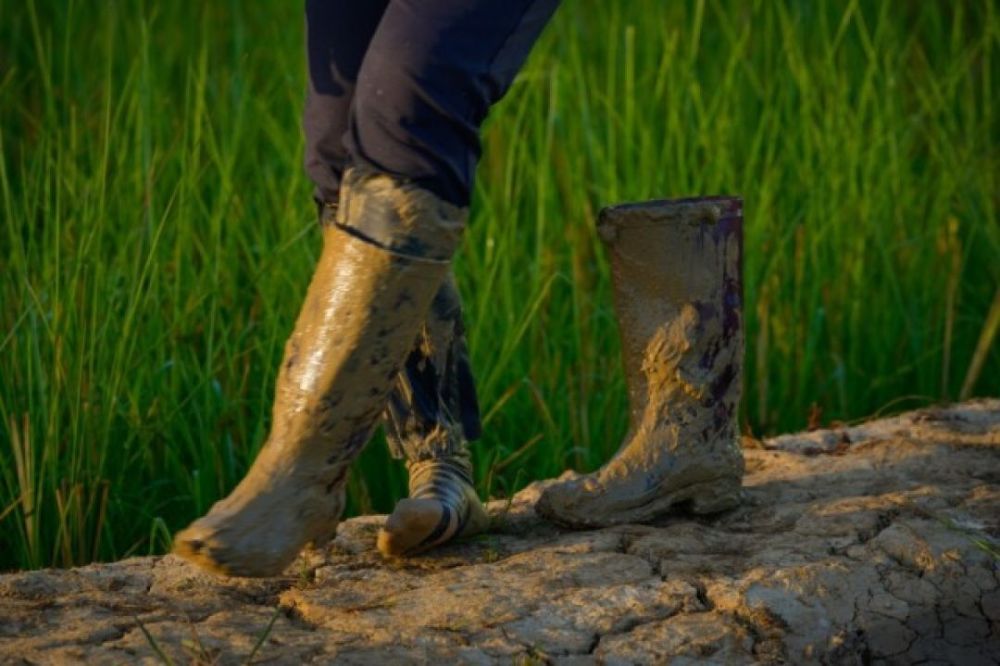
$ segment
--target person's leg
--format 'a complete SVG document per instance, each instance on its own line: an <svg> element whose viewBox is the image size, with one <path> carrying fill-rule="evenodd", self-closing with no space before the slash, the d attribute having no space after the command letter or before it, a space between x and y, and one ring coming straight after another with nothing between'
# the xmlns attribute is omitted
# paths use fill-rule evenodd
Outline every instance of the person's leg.
<svg viewBox="0 0 1000 666"><path fill-rule="evenodd" d="M208 570L235 575L265 576L280 573L307 542L321 543L333 535L343 506L344 483L349 466L367 441L434 297L446 278L468 211L450 202L466 202L479 138L470 141L466 130L477 125L510 81L522 59L509 54L522 42L519 26L536 25L526 20L539 3L470 2L426 0L417 12L409 2L390 2L362 64L350 126L371 143L372 151L349 141L347 149L353 165L341 178L337 219L324 227L324 249L285 354L277 382L271 434L248 473L235 490L174 539L175 552ZM441 165L468 162L466 177L458 182L458 196L444 194L451 176L422 170L405 152L423 149L385 122L408 125L427 137L437 137ZM463 114L428 115L427 108L443 110L459 97ZM486 19L500 19L511 12L516 18L491 26ZM528 47L542 27L529 33ZM469 51L452 51L453 41ZM402 60L395 63L385 58L391 53ZM415 124L409 111L420 108ZM453 518L440 526L451 531ZM491 31L476 36L470 30Z"/></svg>
<svg viewBox="0 0 1000 666"><path fill-rule="evenodd" d="M359 74L346 144L353 165L403 177L456 205L468 206L474 172L480 153L479 129L491 106L504 95L558 4L558 0L391 0L367 52Z"/></svg>
<svg viewBox="0 0 1000 666"><path fill-rule="evenodd" d="M468 492L472 492L471 463L465 443L478 438L480 429L478 404L462 327L460 298L452 276L448 278L434 299L428 318L391 390L382 421L393 457L406 459L410 480L410 496L416 499L435 487L428 483L428 470L440 468L469 479ZM349 163L343 141L360 65L389 0L359 3L349 0L308 0L306 6L306 39L309 81L303 120L306 144L305 170L314 183L320 219L329 222L335 218L342 176ZM418 521L427 513L409 511L407 523ZM433 541L435 545L455 535L446 531ZM474 515L461 522L482 523Z"/></svg>
<svg viewBox="0 0 1000 666"><path fill-rule="evenodd" d="M307 92L303 115L303 126L305 138L305 170L315 186L314 196L318 204L329 209L326 215L331 216L339 198L341 178L348 165L348 156L342 140L346 132L359 69L372 38L390 0L307 0L305 8L306 21Z"/></svg>
<svg viewBox="0 0 1000 666"><path fill-rule="evenodd" d="M504 95L557 5L557 0L391 0L368 49L358 79L346 143L351 163L361 171L392 174L426 189L453 204L467 207L480 150L479 129L491 106ZM465 443L478 431L478 414L471 380L458 381L468 369L462 337L455 334L451 361L441 349L422 352L419 345L409 360L399 390L394 395L405 400L390 404L387 432L393 450L406 456L410 473L410 498L399 503L379 536L379 549L386 555L411 554L486 528L486 517L472 485L472 465ZM428 323L428 333L459 331L457 291L450 307L456 316ZM377 243L381 230L372 228L364 231Z"/></svg>
<svg viewBox="0 0 1000 666"><path fill-rule="evenodd" d="M378 545L383 554L391 556L411 554L437 546L458 536L481 532L487 527L488 520L474 488L472 462L467 443L478 438L481 428L478 403L466 347L459 292L450 277L438 292L429 310L425 324L389 398L384 420L386 437L393 455L405 459L409 476L409 498L398 503L379 537Z"/></svg>
<svg viewBox="0 0 1000 666"><path fill-rule="evenodd" d="M349 467L368 440L388 398L388 394L436 294L447 276L452 256L459 243L467 213L419 187L385 175L352 178L350 170L345 173L337 221L323 226L324 247L293 331L287 343L277 379L270 434L247 474L234 490L174 539L174 552L207 570L230 575L265 576L280 574L306 543L322 544L334 535L344 502L344 484ZM359 229L374 226L384 231L379 243L370 242Z"/></svg>

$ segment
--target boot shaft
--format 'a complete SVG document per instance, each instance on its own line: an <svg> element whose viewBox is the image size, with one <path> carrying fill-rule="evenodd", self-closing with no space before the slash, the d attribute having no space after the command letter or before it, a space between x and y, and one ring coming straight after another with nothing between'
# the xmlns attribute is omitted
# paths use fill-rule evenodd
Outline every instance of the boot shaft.
<svg viewBox="0 0 1000 666"><path fill-rule="evenodd" d="M742 315L742 200L735 197L709 197L621 205L607 208L600 213L598 229L610 258L615 299L632 415L632 430L671 423L684 410L712 409L715 428L733 431L741 390L743 346Z"/></svg>
<svg viewBox="0 0 1000 666"><path fill-rule="evenodd" d="M342 199L336 222L323 227L324 247L285 352L276 386L271 439L296 441L311 452L325 450L329 441L350 422L352 433L339 443L339 455L326 457L349 461L366 442L409 348L427 314L431 302L450 270L449 258L455 250L465 224L466 212L442 201L422 189L385 175L351 172L345 173Z"/></svg>

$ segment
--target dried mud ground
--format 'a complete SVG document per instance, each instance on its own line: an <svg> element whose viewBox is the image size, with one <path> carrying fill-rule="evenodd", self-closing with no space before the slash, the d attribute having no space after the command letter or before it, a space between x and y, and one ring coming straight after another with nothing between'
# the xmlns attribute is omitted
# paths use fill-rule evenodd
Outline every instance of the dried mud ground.
<svg viewBox="0 0 1000 666"><path fill-rule="evenodd" d="M566 532L538 520L532 511L539 485L526 488L511 504L493 503L494 532L419 559L386 564L373 549L380 516L347 520L330 548L301 557L282 578L263 580L222 579L203 574L172 556L140 558L70 570L51 570L0 575L0 662L5 663L243 663L252 655L256 663L614 663L918 663L987 664L1000 662L1000 399L921 411L858 426L745 442L748 467L745 506L709 521L675 514L653 525L632 525L587 532Z"/></svg>

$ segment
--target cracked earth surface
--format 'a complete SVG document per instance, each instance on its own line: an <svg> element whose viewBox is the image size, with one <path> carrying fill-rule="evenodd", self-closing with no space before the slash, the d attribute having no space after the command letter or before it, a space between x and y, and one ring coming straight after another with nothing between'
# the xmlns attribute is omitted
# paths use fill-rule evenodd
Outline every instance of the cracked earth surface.
<svg viewBox="0 0 1000 666"><path fill-rule="evenodd" d="M347 520L327 550L304 554L282 577L265 580L226 579L203 574L173 556L140 558L73 569L0 575L0 663L160 663L165 657L177 663L244 663L262 636L255 663L609 663L917 663L994 664L1000 657L1000 399L915 412L858 426L745 442L748 469L745 506L710 520L677 514L654 523L580 532L563 531L536 518L532 508L541 484L528 487L510 503L492 502L493 532L415 560L385 563L374 549L375 533L384 516Z"/></svg>

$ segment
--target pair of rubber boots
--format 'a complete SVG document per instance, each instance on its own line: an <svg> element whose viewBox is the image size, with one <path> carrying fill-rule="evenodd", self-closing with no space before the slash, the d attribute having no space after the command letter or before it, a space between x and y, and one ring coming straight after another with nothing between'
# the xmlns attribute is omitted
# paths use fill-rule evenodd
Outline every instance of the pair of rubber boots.
<svg viewBox="0 0 1000 666"><path fill-rule="evenodd" d="M380 552L391 557L418 553L450 539L486 530L489 520L474 490L466 439L474 438L478 418L462 333L459 302L449 267L465 226L466 212L422 189L384 174L347 171L335 222L324 225L324 248L284 356L277 380L271 434L247 474L234 491L175 538L175 552L208 570L229 575L266 576L281 573L306 544L322 545L334 536L343 507L347 471L382 416L395 454L407 457L411 497L400 502L377 537ZM737 504L743 468L736 428L742 352L740 273L740 212L738 199L709 199L611 208L603 211L599 230L611 253L632 414L630 431L616 457L596 473L547 486L537 510L561 524L582 527L648 520L677 503L689 501L694 511L715 512Z"/></svg>

